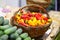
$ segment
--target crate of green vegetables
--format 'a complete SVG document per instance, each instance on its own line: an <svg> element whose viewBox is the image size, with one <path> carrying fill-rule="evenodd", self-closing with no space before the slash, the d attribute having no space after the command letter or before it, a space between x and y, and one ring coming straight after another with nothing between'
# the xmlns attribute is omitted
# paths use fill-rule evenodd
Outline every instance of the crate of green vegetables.
<svg viewBox="0 0 60 40"><path fill-rule="evenodd" d="M13 26L9 24L9 20L7 19L3 19L5 18L1 16L0 19L0 40L34 40L36 39L32 39L28 34L29 33L23 33L23 32L22 28L17 29L17 27L15 26Z"/></svg>

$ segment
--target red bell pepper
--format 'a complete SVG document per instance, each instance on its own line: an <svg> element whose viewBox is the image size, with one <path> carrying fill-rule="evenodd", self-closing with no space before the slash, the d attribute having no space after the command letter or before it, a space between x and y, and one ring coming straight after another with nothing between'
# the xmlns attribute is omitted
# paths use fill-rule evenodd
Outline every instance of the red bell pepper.
<svg viewBox="0 0 60 40"><path fill-rule="evenodd" d="M29 25L22 22L18 23L23 26L27 26Z"/></svg>
<svg viewBox="0 0 60 40"><path fill-rule="evenodd" d="M28 16L31 17L34 15L31 13L29 13Z"/></svg>
<svg viewBox="0 0 60 40"><path fill-rule="evenodd" d="M43 18L43 19L47 21L49 19L47 17Z"/></svg>
<svg viewBox="0 0 60 40"><path fill-rule="evenodd" d="M37 20L42 20L41 16L43 15L36 13L38 14L33 15L35 16Z"/></svg>

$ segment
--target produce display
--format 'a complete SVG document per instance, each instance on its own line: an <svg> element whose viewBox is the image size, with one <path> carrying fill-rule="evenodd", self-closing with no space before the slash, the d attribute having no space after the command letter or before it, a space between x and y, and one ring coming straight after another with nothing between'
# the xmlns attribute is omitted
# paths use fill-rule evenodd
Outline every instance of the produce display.
<svg viewBox="0 0 60 40"><path fill-rule="evenodd" d="M42 26L46 24L49 24L51 21L51 19L50 19L42 14L43 13L33 12L25 12L21 13L18 13L14 16L16 23L21 25L29 27L29 26L36 27L37 25L37 27L42 25Z"/></svg>
<svg viewBox="0 0 60 40"><path fill-rule="evenodd" d="M3 19L5 18L1 16L0 19L0 40L34 40L36 39L32 39L28 34L29 33L24 33L22 29L23 28L18 28L18 30L16 26L13 26L9 24L9 20L5 19Z"/></svg>

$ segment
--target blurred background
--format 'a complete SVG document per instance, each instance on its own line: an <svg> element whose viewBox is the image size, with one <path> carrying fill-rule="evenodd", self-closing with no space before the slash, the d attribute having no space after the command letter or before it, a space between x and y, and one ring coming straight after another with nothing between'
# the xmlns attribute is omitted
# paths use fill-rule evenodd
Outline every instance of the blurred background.
<svg viewBox="0 0 60 40"><path fill-rule="evenodd" d="M29 1L25 0L0 0L0 7L3 7L7 5L10 6L17 7L21 7L27 5L27 2ZM46 9L47 11L52 10L56 10L57 12L57 0L50 0L51 2L47 8ZM35 0L33 0L35 1L37 0ZM42 0L38 0L40 1ZM37 1L37 2L38 2L39 1Z"/></svg>

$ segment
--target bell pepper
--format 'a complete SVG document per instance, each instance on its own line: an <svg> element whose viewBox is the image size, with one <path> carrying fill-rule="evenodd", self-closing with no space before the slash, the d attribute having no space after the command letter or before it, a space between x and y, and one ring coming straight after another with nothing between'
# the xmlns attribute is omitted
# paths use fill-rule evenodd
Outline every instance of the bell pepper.
<svg viewBox="0 0 60 40"><path fill-rule="evenodd" d="M43 25L44 24L47 22L45 20L41 20Z"/></svg>
<svg viewBox="0 0 60 40"><path fill-rule="evenodd" d="M34 20L32 20L35 25L37 25L37 22L36 24L37 20L34 16L33 19Z"/></svg>
<svg viewBox="0 0 60 40"><path fill-rule="evenodd" d="M41 16L43 15L37 13L33 16L35 16L37 20L42 20Z"/></svg>
<svg viewBox="0 0 60 40"><path fill-rule="evenodd" d="M18 19L20 19L20 17L18 13L15 17Z"/></svg>
<svg viewBox="0 0 60 40"><path fill-rule="evenodd" d="M28 23L28 20L25 20L25 23Z"/></svg>
<svg viewBox="0 0 60 40"><path fill-rule="evenodd" d="M22 22L18 23L23 26L27 26L28 28L29 25Z"/></svg>
<svg viewBox="0 0 60 40"><path fill-rule="evenodd" d="M33 11L32 14L35 14Z"/></svg>
<svg viewBox="0 0 60 40"><path fill-rule="evenodd" d="M34 15L31 13L29 13L28 16L31 17Z"/></svg>
<svg viewBox="0 0 60 40"><path fill-rule="evenodd" d="M41 20L37 20L37 24L40 25L41 25Z"/></svg>
<svg viewBox="0 0 60 40"><path fill-rule="evenodd" d="M42 19L44 19L44 20L48 21L48 18L46 17Z"/></svg>
<svg viewBox="0 0 60 40"><path fill-rule="evenodd" d="M42 20L42 18L38 16L36 16L37 20Z"/></svg>
<svg viewBox="0 0 60 40"><path fill-rule="evenodd" d="M35 16L40 16L41 18L42 14L40 13L35 13L34 17Z"/></svg>
<svg viewBox="0 0 60 40"><path fill-rule="evenodd" d="M51 22L53 20L49 19L48 18L48 22Z"/></svg>
<svg viewBox="0 0 60 40"><path fill-rule="evenodd" d="M41 18L45 18L46 17L42 15Z"/></svg>
<svg viewBox="0 0 60 40"><path fill-rule="evenodd" d="M42 14L40 13L36 13L40 16L42 16Z"/></svg>
<svg viewBox="0 0 60 40"><path fill-rule="evenodd" d="M18 19L17 21L18 23L23 22L24 24L24 20L22 19Z"/></svg>
<svg viewBox="0 0 60 40"><path fill-rule="evenodd" d="M28 23L29 25L34 26L35 26L35 25L32 20L29 20Z"/></svg>

